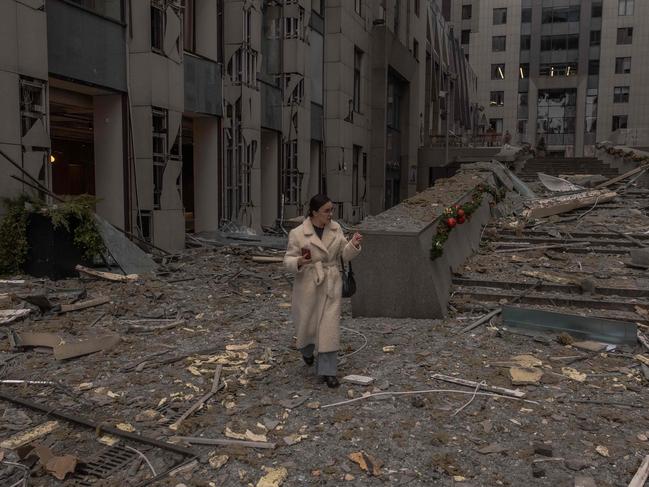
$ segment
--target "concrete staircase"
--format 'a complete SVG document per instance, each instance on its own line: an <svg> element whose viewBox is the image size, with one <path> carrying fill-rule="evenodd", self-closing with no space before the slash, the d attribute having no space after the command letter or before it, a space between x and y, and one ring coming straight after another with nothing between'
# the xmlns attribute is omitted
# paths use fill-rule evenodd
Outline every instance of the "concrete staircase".
<svg viewBox="0 0 649 487"><path fill-rule="evenodd" d="M527 160L518 175L522 180L527 182L538 181L537 173L543 173L557 177L562 174L598 174L612 178L619 174L617 170L613 168L596 158L579 157L573 158L539 158Z"/></svg>

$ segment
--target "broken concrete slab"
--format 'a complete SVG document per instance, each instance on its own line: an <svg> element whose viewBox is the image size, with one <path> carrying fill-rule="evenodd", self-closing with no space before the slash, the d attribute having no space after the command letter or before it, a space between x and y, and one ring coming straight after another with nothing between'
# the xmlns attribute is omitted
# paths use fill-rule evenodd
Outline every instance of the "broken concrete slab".
<svg viewBox="0 0 649 487"><path fill-rule="evenodd" d="M649 248L641 248L639 249L634 249L630 250L631 261L635 266L649 267Z"/></svg>
<svg viewBox="0 0 649 487"><path fill-rule="evenodd" d="M584 188L562 178L549 175L539 172L538 177L540 181L545 187L551 191L556 192L561 192L582 191Z"/></svg>
<svg viewBox="0 0 649 487"><path fill-rule="evenodd" d="M578 339L599 341L607 343L634 345L637 341L637 327L636 323L605 319L594 317L586 317L572 314L553 312L535 309L509 306L503 306L503 324L509 328L535 332L552 332L563 331Z"/></svg>
<svg viewBox="0 0 649 487"><path fill-rule="evenodd" d="M149 256L130 240L121 232L104 219L95 215L98 230L103 240L106 247L110 254L124 272L128 274L147 274L152 273L157 269L157 265Z"/></svg>
<svg viewBox="0 0 649 487"><path fill-rule="evenodd" d="M597 174L559 174L559 178L564 179L576 185L581 186L586 188L590 188L594 187L598 184L603 182L607 180L607 177Z"/></svg>
<svg viewBox="0 0 649 487"><path fill-rule="evenodd" d="M565 213L580 208L587 207L611 201L617 197L617 193L606 190L588 190L580 193L539 200L532 202L529 208L523 211L523 217L530 219L540 218Z"/></svg>
<svg viewBox="0 0 649 487"><path fill-rule="evenodd" d="M106 351L111 349L117 345L121 340L120 335L107 335L72 343L66 343L53 347L54 357L58 360L62 360L79 357L101 351Z"/></svg>
<svg viewBox="0 0 649 487"><path fill-rule="evenodd" d="M26 347L43 347L52 348L54 356L57 360L63 360L110 349L117 345L121 339L119 335L106 335L67 344L61 336L52 333L32 332L28 333L12 334L13 340L12 346L15 348Z"/></svg>
<svg viewBox="0 0 649 487"><path fill-rule="evenodd" d="M4 325L25 317L31 313L31 309L8 309L6 310L0 310L0 325Z"/></svg>

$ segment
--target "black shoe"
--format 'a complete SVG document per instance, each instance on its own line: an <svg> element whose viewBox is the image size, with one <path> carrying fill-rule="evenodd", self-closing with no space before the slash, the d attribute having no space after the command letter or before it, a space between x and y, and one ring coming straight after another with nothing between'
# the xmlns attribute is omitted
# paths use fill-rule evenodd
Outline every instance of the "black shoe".
<svg viewBox="0 0 649 487"><path fill-rule="evenodd" d="M305 363L309 366L313 365L314 361L314 356L312 356L308 357L303 355L302 357Z"/></svg>
<svg viewBox="0 0 649 487"><path fill-rule="evenodd" d="M324 376L324 379L326 383L329 388L336 388L340 386L340 382L338 380L336 376Z"/></svg>

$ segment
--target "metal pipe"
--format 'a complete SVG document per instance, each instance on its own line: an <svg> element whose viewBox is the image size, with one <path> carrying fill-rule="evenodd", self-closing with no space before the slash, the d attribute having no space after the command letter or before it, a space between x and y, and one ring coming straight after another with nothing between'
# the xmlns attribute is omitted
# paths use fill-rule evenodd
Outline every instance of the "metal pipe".
<svg viewBox="0 0 649 487"><path fill-rule="evenodd" d="M192 457L197 456L192 449L177 445L172 444L152 438L136 434L125 432L121 430L92 421L91 419L80 416L74 416L28 400L11 396L0 391L0 399L9 402L20 405L27 408L44 413L44 414L95 430L99 433L103 431L108 434L152 446L185 456Z"/></svg>

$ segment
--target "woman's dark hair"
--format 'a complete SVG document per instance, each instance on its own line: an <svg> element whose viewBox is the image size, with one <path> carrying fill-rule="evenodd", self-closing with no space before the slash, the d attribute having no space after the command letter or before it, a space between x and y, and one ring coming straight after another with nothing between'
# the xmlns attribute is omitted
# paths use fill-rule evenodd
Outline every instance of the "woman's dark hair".
<svg viewBox="0 0 649 487"><path fill-rule="evenodd" d="M311 198L309 204L309 208L307 216L311 216L320 209L320 208L332 200L324 194L317 194Z"/></svg>

